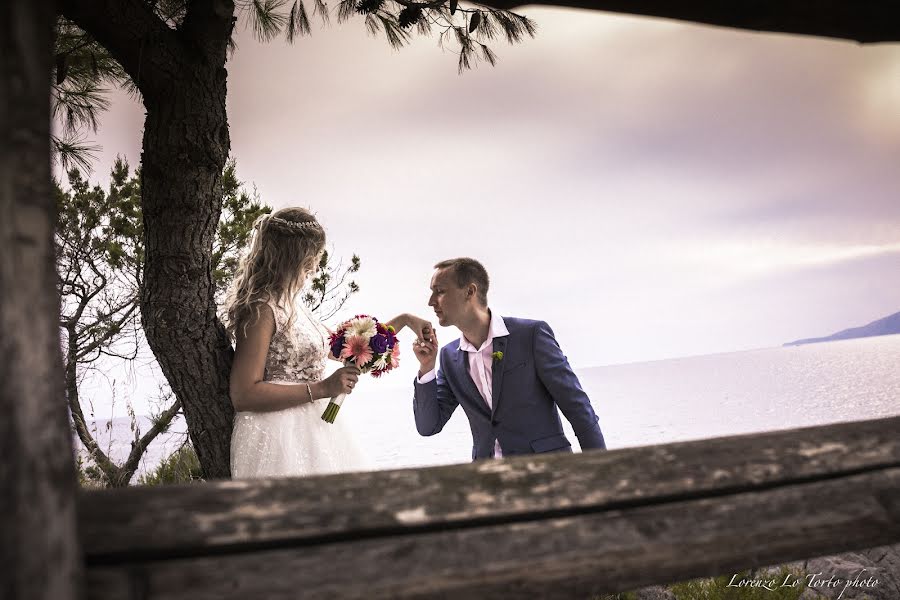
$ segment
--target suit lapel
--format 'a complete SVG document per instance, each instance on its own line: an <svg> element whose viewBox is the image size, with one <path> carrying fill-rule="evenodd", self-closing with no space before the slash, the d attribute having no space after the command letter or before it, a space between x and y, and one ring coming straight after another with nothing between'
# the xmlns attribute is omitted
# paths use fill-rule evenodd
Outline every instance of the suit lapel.
<svg viewBox="0 0 900 600"><path fill-rule="evenodd" d="M488 408L481 394L475 384L469 372L469 368L468 353L463 350L457 349L456 354L456 369L460 380L465 389L468 393L468 395L475 405L481 407L486 413Z"/></svg>
<svg viewBox="0 0 900 600"><path fill-rule="evenodd" d="M500 360L493 360L492 365L492 416L496 411L501 395L503 379L503 362L506 358L507 350L507 344L508 336L494 338L493 345L493 352L503 352L504 358Z"/></svg>

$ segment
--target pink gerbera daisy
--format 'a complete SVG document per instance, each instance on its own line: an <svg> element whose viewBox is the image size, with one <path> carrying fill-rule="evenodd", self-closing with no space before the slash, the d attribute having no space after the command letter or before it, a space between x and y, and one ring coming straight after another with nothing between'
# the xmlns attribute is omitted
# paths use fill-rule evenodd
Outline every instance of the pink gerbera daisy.
<svg viewBox="0 0 900 600"><path fill-rule="evenodd" d="M352 336L347 338L343 347L340 357L345 360L350 359L359 367L361 367L370 361L373 357L373 352L367 339L361 336Z"/></svg>
<svg viewBox="0 0 900 600"><path fill-rule="evenodd" d="M395 368L398 367L399 363L400 344L396 344L392 350L390 358L391 364L391 368Z"/></svg>

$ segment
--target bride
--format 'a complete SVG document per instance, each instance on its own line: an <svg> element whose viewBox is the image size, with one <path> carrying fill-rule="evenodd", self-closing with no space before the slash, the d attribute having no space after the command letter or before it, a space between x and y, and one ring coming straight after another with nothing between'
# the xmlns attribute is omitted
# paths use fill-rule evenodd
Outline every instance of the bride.
<svg viewBox="0 0 900 600"><path fill-rule="evenodd" d="M323 379L329 332L298 298L308 276L314 273L325 245L325 232L314 216L304 208L286 208L260 218L254 226L255 232L249 248L241 260L225 301L226 327L236 346L230 381L230 396L236 412L231 441L231 470L233 478L295 476L366 470L370 465L346 427L346 419L337 419L332 425L320 419L330 397L352 392L361 371L354 366L342 367ZM403 314L386 323L398 331L407 325L427 340L431 330L428 322L408 314Z"/></svg>

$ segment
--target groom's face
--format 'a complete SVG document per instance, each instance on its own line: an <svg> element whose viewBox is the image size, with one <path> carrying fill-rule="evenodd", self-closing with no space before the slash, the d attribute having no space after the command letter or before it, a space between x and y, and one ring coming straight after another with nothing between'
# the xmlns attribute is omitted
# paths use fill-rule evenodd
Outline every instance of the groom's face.
<svg viewBox="0 0 900 600"><path fill-rule="evenodd" d="M466 309L467 300L466 289L458 286L455 275L450 267L434 271L431 282L431 295L428 303L433 309L440 325L445 327L455 325L460 322L460 317Z"/></svg>

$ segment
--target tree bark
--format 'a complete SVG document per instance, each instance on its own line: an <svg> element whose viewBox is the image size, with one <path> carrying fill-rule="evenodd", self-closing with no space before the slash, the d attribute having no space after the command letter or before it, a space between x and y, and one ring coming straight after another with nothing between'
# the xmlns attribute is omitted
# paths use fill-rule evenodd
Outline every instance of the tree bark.
<svg viewBox="0 0 900 600"><path fill-rule="evenodd" d="M58 325L60 302L57 294L53 236L56 217L50 175L50 80L55 3L26 0L4 0L0 5L0 191L0 416L0 529L3 533L0 545L0 598L64 600L78 597L81 578L81 557L76 534L75 505L76 481L71 438L66 415Z"/></svg>
<svg viewBox="0 0 900 600"><path fill-rule="evenodd" d="M212 271L212 247L221 209L221 177L230 149L226 107L226 53L233 26L235 6L232 0L192 0L183 25L176 31L169 28L140 0L62 0L64 15L96 38L125 69L140 89L147 113L144 129L141 178L146 259L140 303L144 330L150 347L175 395L181 401L191 439L207 479L230 477L230 439L233 417L228 385L233 352L224 328L216 317L215 286Z"/></svg>
<svg viewBox="0 0 900 600"><path fill-rule="evenodd" d="M233 352L224 329L217 318L212 263L212 246L221 211L220 179L230 148L230 143L225 106L226 74L223 66L200 61L163 99L145 99L147 114L144 131L142 163L142 198L146 251L141 307L146 337L171 388L182 403L191 439L207 479L230 477L230 440L234 412L230 401L228 381Z"/></svg>

